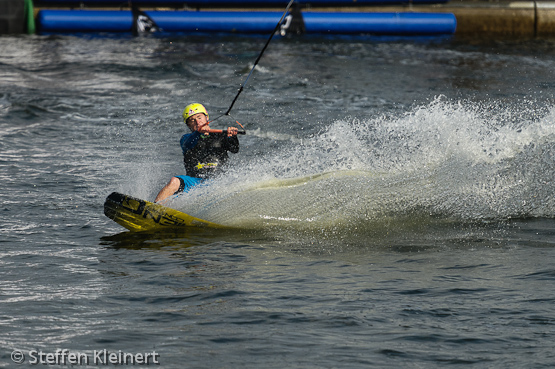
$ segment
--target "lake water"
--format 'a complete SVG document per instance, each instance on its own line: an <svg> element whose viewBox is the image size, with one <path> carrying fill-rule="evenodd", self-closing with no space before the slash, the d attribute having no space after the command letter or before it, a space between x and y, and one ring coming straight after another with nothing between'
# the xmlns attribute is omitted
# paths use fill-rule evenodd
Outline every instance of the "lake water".
<svg viewBox="0 0 555 369"><path fill-rule="evenodd" d="M211 123L215 129L241 122L247 131L227 173L171 203L173 207L202 218L235 227L234 231L190 230L132 234L103 215L103 201L113 190L151 200L171 176L184 173L178 138L187 131L180 113L189 102L203 102L214 119L227 110L268 36L210 35L167 35L133 38L127 35L0 36L0 169L2 216L0 228L0 367L11 368L25 355L24 367L42 360L56 366L68 366L71 354L82 356L73 367L113 366L100 353L135 355L133 367L193 368L435 368L458 367L497 368L546 368L555 365L555 181L555 42L551 40L478 41L449 38L300 37L274 38L230 114ZM157 353L147 364L140 364L140 353Z"/></svg>

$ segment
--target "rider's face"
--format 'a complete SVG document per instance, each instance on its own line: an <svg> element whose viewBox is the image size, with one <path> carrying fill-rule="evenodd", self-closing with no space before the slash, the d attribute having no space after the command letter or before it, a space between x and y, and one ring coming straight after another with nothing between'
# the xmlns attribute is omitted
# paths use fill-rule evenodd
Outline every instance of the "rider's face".
<svg viewBox="0 0 555 369"><path fill-rule="evenodd" d="M205 114L203 113L198 113L191 116L187 119L187 124L192 131L196 131L200 129L202 127L208 124L207 118Z"/></svg>

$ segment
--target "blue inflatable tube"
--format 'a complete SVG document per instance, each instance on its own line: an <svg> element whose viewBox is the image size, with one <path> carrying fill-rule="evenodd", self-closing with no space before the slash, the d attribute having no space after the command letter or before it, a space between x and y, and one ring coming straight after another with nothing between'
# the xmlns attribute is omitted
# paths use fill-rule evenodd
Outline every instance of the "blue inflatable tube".
<svg viewBox="0 0 555 369"><path fill-rule="evenodd" d="M282 14L275 12L168 12L150 12L146 12L165 32L221 32L244 33L268 33L275 29L277 23L280 19Z"/></svg>
<svg viewBox="0 0 555 369"><path fill-rule="evenodd" d="M160 27L166 32L223 32L252 33L268 33L274 29L282 14L277 12L206 12L184 11L144 11ZM54 10L41 10L37 18L40 32L130 32L132 27L133 16L131 11Z"/></svg>
<svg viewBox="0 0 555 369"><path fill-rule="evenodd" d="M455 32L456 24L456 19L453 14L441 13L353 13L305 12L303 16L307 33L350 34L359 34L364 33L386 35L428 35L451 34ZM267 33L273 31L282 14L281 12L248 12L214 11L199 12L193 11L144 11L160 27L166 32L218 32L249 33ZM39 32L45 33L68 32L131 32L133 20L132 11L52 10L41 10L38 15Z"/></svg>
<svg viewBox="0 0 555 369"><path fill-rule="evenodd" d="M37 27L40 32L58 32L62 33L83 32L130 32L133 21L133 16L131 11L104 11L82 10L40 10L37 16Z"/></svg>
<svg viewBox="0 0 555 369"><path fill-rule="evenodd" d="M338 13L316 12L305 12L303 16L307 33L359 34L363 33L387 35L422 35L451 34L455 32L456 26L456 19L453 14L439 13Z"/></svg>

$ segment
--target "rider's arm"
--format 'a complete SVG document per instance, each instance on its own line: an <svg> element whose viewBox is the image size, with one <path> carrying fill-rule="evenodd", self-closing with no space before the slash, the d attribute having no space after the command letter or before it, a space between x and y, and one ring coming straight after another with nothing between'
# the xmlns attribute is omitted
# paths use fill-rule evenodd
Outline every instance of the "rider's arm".
<svg viewBox="0 0 555 369"><path fill-rule="evenodd" d="M227 137L225 138L227 146L227 150L231 152L232 153L238 153L239 151L239 141L237 136L235 135L233 136Z"/></svg>
<svg viewBox="0 0 555 369"><path fill-rule="evenodd" d="M180 138L180 143L183 153L195 147L201 135L198 131L196 131L191 133L183 135L181 139Z"/></svg>

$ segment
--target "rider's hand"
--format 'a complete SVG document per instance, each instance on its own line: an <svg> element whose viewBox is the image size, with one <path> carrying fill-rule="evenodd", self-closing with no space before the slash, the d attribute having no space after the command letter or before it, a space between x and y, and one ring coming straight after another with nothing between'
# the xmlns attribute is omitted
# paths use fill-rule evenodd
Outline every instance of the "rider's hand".
<svg viewBox="0 0 555 369"><path fill-rule="evenodd" d="M197 131L202 134L204 134L209 133L210 129L210 128L207 123L206 125L203 126L198 128Z"/></svg>
<svg viewBox="0 0 555 369"><path fill-rule="evenodd" d="M234 136L238 134L238 128L234 127L228 127L227 130L227 137L229 137Z"/></svg>

